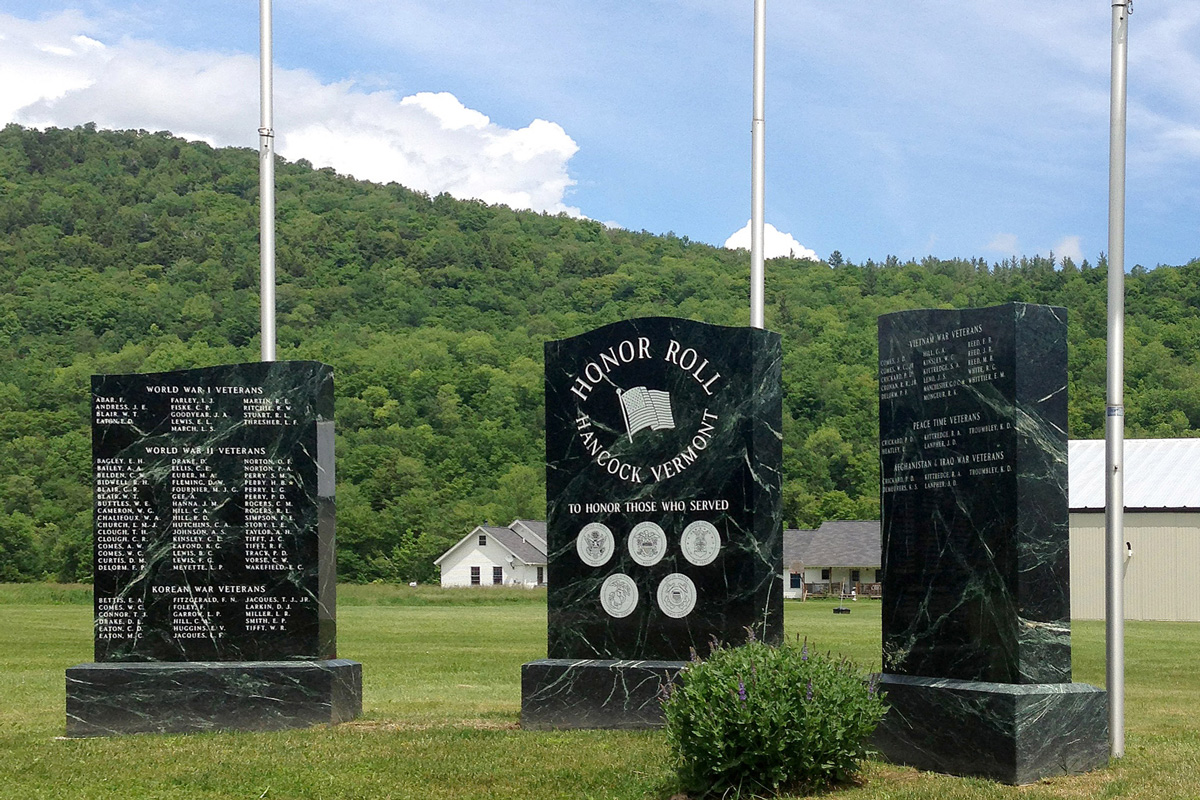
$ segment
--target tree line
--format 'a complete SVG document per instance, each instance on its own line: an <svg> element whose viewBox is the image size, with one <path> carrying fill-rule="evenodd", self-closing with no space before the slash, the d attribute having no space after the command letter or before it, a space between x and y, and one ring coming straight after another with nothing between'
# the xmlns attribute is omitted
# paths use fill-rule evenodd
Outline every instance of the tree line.
<svg viewBox="0 0 1200 800"><path fill-rule="evenodd" d="M356 180L306 162L277 163L278 359L317 359L335 367L339 571L344 580L432 580L434 558L478 523L544 517L542 344L621 319L664 314L735 326L748 321L748 256L675 236L609 229L594 221L523 211ZM165 132L96 130L94 126L40 131L9 124L0 136L0 580L89 580L91 573L90 375L156 371L258 360L257 151L188 142ZM825 261L771 259L768 272L766 323L784 336L784 513L788 526L812 527L829 518L874 518L878 513L876 317L908 308L983 306L1016 301L1065 305L1069 316L1070 436L1090 439L1104 435L1106 264L1037 257L848 261L835 252ZM1182 266L1135 267L1127 279L1126 430L1130 437L1194 436L1200 427L1200 258Z"/></svg>

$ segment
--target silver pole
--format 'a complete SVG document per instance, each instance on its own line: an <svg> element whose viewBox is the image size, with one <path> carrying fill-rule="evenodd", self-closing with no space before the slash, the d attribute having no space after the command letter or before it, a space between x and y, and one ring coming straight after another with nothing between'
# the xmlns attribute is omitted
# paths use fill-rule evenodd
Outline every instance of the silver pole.
<svg viewBox="0 0 1200 800"><path fill-rule="evenodd" d="M1106 449L1106 677L1109 706L1109 741L1111 758L1121 758L1124 754L1124 603L1123 580L1125 552L1123 525L1123 460L1124 416L1123 393L1125 177L1126 155L1126 92L1128 16L1132 0L1112 0L1112 19L1108 273L1108 301Z"/></svg>
<svg viewBox="0 0 1200 800"><path fill-rule="evenodd" d="M753 119L752 126L752 211L751 234L751 285L750 289L751 325L757 328L764 328L764 215L765 193L764 187L765 157L765 0L755 0L754 17Z"/></svg>
<svg viewBox="0 0 1200 800"><path fill-rule="evenodd" d="M276 336L275 313L275 170L273 116L272 58L272 13L271 0L260 0L260 123L259 132L260 158L260 301L261 361L274 361Z"/></svg>

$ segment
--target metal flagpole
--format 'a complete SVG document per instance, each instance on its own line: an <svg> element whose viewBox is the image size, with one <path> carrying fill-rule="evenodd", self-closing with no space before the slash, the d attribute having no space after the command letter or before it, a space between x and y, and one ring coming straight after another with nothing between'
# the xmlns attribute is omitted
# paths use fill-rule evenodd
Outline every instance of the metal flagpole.
<svg viewBox="0 0 1200 800"><path fill-rule="evenodd" d="M271 0L260 0L260 125L259 129L260 149L260 301L261 361L274 361L276 333L275 316L275 177L272 70L272 15Z"/></svg>
<svg viewBox="0 0 1200 800"><path fill-rule="evenodd" d="M764 235L765 111L765 0L755 0L754 13L754 63L753 86L752 160L751 278L750 297L752 327L764 328Z"/></svg>
<svg viewBox="0 0 1200 800"><path fill-rule="evenodd" d="M1123 525L1123 456L1124 422L1123 387L1125 177L1126 155L1126 94L1128 17L1133 0L1112 0L1112 27L1108 271L1108 307L1106 453L1106 676L1109 707L1109 740L1111 757L1120 759L1124 754L1124 596L1123 587L1125 552Z"/></svg>

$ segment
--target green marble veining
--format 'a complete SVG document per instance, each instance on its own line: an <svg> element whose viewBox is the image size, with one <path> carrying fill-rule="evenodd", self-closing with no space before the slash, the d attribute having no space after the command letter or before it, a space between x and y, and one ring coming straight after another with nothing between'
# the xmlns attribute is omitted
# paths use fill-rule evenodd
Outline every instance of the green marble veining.
<svg viewBox="0 0 1200 800"><path fill-rule="evenodd" d="M333 370L315 362L275 362L228 365L163 373L93 377L93 455L96 478L95 603L96 661L320 659L336 656L334 596Z"/></svg>
<svg viewBox="0 0 1200 800"><path fill-rule="evenodd" d="M546 343L549 656L566 659L687 659L691 648L704 646L711 637L740 642L749 627L760 637L778 639L782 631L781 558L781 353L779 335L757 329L720 327L681 319L651 318L616 323L570 339ZM616 543L611 556L598 566L582 562L577 541L586 525L604 525ZM658 560L641 564L628 547L635 528L644 523L660 527L667 544ZM720 535L720 553L709 562L688 554L685 532L692 523L707 523ZM645 392L662 404L652 422L640 428L628 419L639 410L621 399ZM606 610L601 596L613 575L625 575L637 589L611 601L632 606ZM664 583L681 591L668 612L663 599Z"/></svg>
<svg viewBox="0 0 1200 800"><path fill-rule="evenodd" d="M346 721L361 712L361 664L336 658L333 379L331 367L314 362L272 362L228 365L163 373L93 376L93 464L95 480L95 661L66 670L67 733L71 736L222 730L275 730Z"/></svg>
<svg viewBox="0 0 1200 800"><path fill-rule="evenodd" d="M874 736L873 745L891 761L955 775L979 776L1011 784L1028 784L1049 776L1083 772L1103 766L1108 759L1106 694L1094 686L1070 683L1034 684L1009 684L885 675L879 679L879 690L885 693L890 710Z"/></svg>
<svg viewBox="0 0 1200 800"><path fill-rule="evenodd" d="M362 713L361 664L343 659L312 661L94 663L77 665L66 671L66 728L68 737L86 737L149 733L191 733L221 730L279 730L348 721Z"/></svg>
<svg viewBox="0 0 1200 800"><path fill-rule="evenodd" d="M1052 775L1085 771L1102 765L1107 757L1106 695L1095 687L1071 683L1067 469L1066 317L1063 309L1021 303L985 309L908 311L880 317L880 448L883 548L883 673L879 685L891 707L876 733L874 744L888 760L932 770L1022 784Z"/></svg>
<svg viewBox="0 0 1200 800"><path fill-rule="evenodd" d="M522 726L537 728L640 728L661 725L661 684L673 680L694 650L702 651L712 639L740 643L749 633L771 642L782 639L782 432L781 345L779 335L759 329L723 327L674 318L648 318L615 323L573 338L545 344L548 578L548 658L522 667Z"/></svg>
<svg viewBox="0 0 1200 800"><path fill-rule="evenodd" d="M544 659L523 665L521 726L526 729L639 729L663 726L662 702L664 687L677 681L687 662L652 660L593 660Z"/></svg>
<svg viewBox="0 0 1200 800"><path fill-rule="evenodd" d="M888 673L1016 683L1051 683L1070 679L1070 650L1066 476L1066 325L1064 309L1014 304L994 308L900 312L880 318L881 377L911 363L914 380L880 400L880 441L894 443L882 450L884 559L884 660Z"/></svg>

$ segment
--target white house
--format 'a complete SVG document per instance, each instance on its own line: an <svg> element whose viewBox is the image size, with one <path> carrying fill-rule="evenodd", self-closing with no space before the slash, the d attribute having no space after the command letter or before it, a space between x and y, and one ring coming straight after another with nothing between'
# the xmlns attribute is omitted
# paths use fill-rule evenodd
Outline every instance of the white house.
<svg viewBox="0 0 1200 800"><path fill-rule="evenodd" d="M1200 439L1129 440L1124 442L1124 537L1127 543L1124 589L1126 619L1136 620L1200 621ZM1101 440L1070 441L1068 458L1069 480L1071 585L1071 614L1074 619L1103 619L1105 615L1105 442Z"/></svg>
<svg viewBox="0 0 1200 800"><path fill-rule="evenodd" d="M784 597L798 598L855 592L861 597L879 597L881 586L881 554L880 523L876 520L839 520L825 522L816 530L785 530L783 543Z"/></svg>
<svg viewBox="0 0 1200 800"><path fill-rule="evenodd" d="M530 520L516 520L507 527L479 526L434 561L441 571L441 583L442 587L506 585L533 587L544 585L547 565L545 522Z"/></svg>

